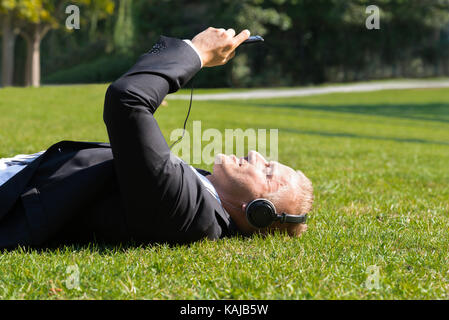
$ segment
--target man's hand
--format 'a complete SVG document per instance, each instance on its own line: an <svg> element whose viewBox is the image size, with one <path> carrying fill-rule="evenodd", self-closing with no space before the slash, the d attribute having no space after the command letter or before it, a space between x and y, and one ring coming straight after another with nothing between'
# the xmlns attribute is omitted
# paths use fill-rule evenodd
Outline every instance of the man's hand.
<svg viewBox="0 0 449 320"><path fill-rule="evenodd" d="M243 42L249 38L250 34L249 30L244 30L236 36L234 29L228 29L228 30L209 27L209 28L198 34L192 39L192 43L199 52L203 63L203 67L211 67L225 64L235 56L235 49Z"/></svg>

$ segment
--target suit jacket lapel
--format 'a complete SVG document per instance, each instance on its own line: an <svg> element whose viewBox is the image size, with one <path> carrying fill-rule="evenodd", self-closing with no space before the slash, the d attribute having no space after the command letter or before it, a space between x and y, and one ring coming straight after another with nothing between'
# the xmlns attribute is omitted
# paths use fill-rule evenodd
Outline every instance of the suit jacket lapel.
<svg viewBox="0 0 449 320"><path fill-rule="evenodd" d="M204 176L207 176L211 174L210 172L202 169L196 168L194 168L197 172Z"/></svg>

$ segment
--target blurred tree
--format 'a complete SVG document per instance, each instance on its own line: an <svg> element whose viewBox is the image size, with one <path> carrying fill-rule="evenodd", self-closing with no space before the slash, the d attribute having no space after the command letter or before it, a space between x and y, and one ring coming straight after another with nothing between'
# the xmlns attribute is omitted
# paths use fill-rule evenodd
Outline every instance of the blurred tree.
<svg viewBox="0 0 449 320"><path fill-rule="evenodd" d="M1 77L2 85L4 87L13 85L14 65L14 50L16 38L19 32L18 28L14 27L14 15L10 13L16 9L16 0L0 0L0 18L1 24L2 46L2 62L1 67L2 73Z"/></svg>
<svg viewBox="0 0 449 320"><path fill-rule="evenodd" d="M98 24L100 20L106 19L106 18L114 13L115 5L114 0L78 0L77 2L82 5L83 5L84 9L87 9L87 13L89 16L88 20L90 25L89 30L89 34L88 32L90 42L96 40Z"/></svg>
<svg viewBox="0 0 449 320"><path fill-rule="evenodd" d="M186 0L134 0L134 18L136 29L136 45L139 50L147 50L149 45L157 40L158 36L162 34L185 39L190 39L196 34L211 26L219 28L233 28L238 32L244 29L250 29L252 34L267 35L268 29L288 30L292 25L291 20L287 13L278 11L268 0L230 0L214 1ZM254 48L243 48L239 50L239 55L228 64L220 68L213 68L199 74L195 79L197 85L206 86L244 86L253 82L252 74L248 64L250 60L248 54L254 53Z"/></svg>
<svg viewBox="0 0 449 320"><path fill-rule="evenodd" d="M17 14L20 31L21 36L26 40L27 46L27 54L25 72L25 86L32 86L36 87L40 86L40 45L42 40L51 28L55 28L58 24L57 21L52 13L55 11L55 1L45 0L16 0L17 6Z"/></svg>
<svg viewBox="0 0 449 320"><path fill-rule="evenodd" d="M292 22L292 27L285 31L278 28L269 28L268 33L271 47L265 59L265 69L279 70L279 75L291 83L316 83L328 81L350 81L397 76L407 76L407 72L411 70L411 60L416 59L423 59L425 51L431 57L428 53L442 48L434 35L447 28L449 16L449 1L445 0L272 0L267 3L279 12L287 14ZM375 4L380 8L381 30L367 30L365 24L367 6ZM280 64L269 57L283 57ZM435 57L441 57L445 55L441 50ZM392 68L396 70L393 75Z"/></svg>
<svg viewBox="0 0 449 320"><path fill-rule="evenodd" d="M130 53L131 48L134 44L134 26L132 10L132 0L119 0L119 5L116 22L114 30L114 47L119 53L126 54Z"/></svg>
<svg viewBox="0 0 449 320"><path fill-rule="evenodd" d="M40 86L41 77L40 62L40 48L42 40L51 29L58 28L66 18L65 7L70 4L74 4L84 6L92 18L91 27L92 37L95 32L97 21L113 13L114 9L114 4L113 0L75 0L71 1L65 0L0 0L0 14L2 18L2 35L3 39L2 52L2 76L3 82L7 85L11 85L14 61L14 40L15 34L19 33L26 40L27 50L25 68L25 86Z"/></svg>

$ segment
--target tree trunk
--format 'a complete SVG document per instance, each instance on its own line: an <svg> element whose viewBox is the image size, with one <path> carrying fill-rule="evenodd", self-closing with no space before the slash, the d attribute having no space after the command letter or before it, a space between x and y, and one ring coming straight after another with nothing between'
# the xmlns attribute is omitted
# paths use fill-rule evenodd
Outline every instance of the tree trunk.
<svg viewBox="0 0 449 320"><path fill-rule="evenodd" d="M50 29L50 26L33 25L28 33L22 33L22 34L26 41L27 45L27 54L25 70L25 86L39 87L41 80L40 51L40 45L42 40Z"/></svg>
<svg viewBox="0 0 449 320"><path fill-rule="evenodd" d="M90 41L95 41L97 28L98 24L98 13L95 9L95 11L91 16L90 26L89 33L89 37Z"/></svg>
<svg viewBox="0 0 449 320"><path fill-rule="evenodd" d="M14 65L14 50L16 35L13 29L12 24L11 17L8 15L2 16L2 74L1 78L3 87L11 86L13 85Z"/></svg>
<svg viewBox="0 0 449 320"><path fill-rule="evenodd" d="M32 34L29 41L27 39L27 52L26 75L26 81L25 85L27 86L40 87L40 43L41 41L37 31Z"/></svg>

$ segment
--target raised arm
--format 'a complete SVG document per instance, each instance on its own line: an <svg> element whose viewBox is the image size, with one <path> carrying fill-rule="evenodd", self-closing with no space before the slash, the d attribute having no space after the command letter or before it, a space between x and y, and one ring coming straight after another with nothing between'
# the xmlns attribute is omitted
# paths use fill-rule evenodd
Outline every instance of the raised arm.
<svg viewBox="0 0 449 320"><path fill-rule="evenodd" d="M207 67L226 63L233 56L235 48L244 40L247 33L235 37L231 30L223 33L221 29L209 28L191 40L197 52L187 43L178 39L161 37L157 44L147 54L143 55L133 67L120 78L109 86L105 97L104 118L112 149L118 182L126 210L128 228L138 238L145 239L148 234L154 235L155 240L167 238L167 230L188 232L189 223L195 219L194 214L186 220L182 215L189 204L183 194L185 186L184 175L185 167L173 161L167 144L153 115L166 95L176 91L183 86L200 70L201 66ZM211 227L207 232L214 234L220 232ZM209 224L213 225L212 216Z"/></svg>

